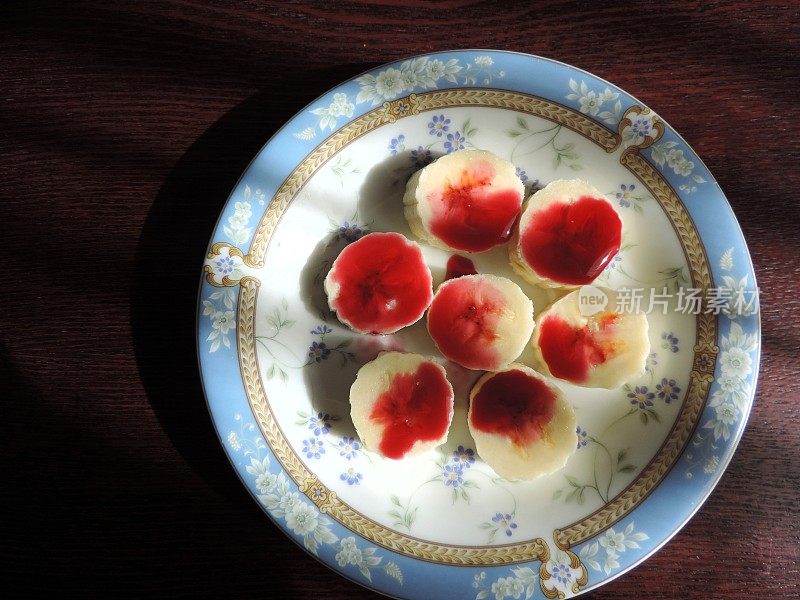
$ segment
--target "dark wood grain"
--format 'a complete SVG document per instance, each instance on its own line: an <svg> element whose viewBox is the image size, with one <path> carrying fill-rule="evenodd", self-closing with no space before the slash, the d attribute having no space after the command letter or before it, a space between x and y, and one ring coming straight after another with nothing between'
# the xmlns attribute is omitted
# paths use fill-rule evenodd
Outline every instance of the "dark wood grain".
<svg viewBox="0 0 800 600"><path fill-rule="evenodd" d="M800 19L797 2L552 2L537 8L532 3L420 2L173 2L4 2L0 8L0 257L3 291L0 312L0 391L4 418L2 499L7 500L0 550L10 597L77 592L84 596L185 596L356 599L377 597L318 565L282 535L251 500L228 465L207 415L195 363L193 318L199 263L221 204L252 155L283 122L319 93L370 66L415 53L460 47L512 49L557 58L611 80L659 111L703 157L729 198L750 247L763 296L763 361L756 403L740 447L716 491L676 538L645 564L589 596L599 599L646 598L798 598L800 455L798 353L800 349L800 236L800 132L796 111L800 80Z"/></svg>

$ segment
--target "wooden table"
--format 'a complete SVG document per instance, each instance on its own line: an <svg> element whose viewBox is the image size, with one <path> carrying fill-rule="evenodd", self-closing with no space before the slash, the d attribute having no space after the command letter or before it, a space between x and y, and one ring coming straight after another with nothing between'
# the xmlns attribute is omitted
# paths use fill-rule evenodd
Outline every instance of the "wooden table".
<svg viewBox="0 0 800 600"><path fill-rule="evenodd" d="M763 303L763 364L754 410L738 451L714 494L677 537L645 564L589 596L599 599L660 598L798 598L800 451L798 359L800 272L800 129L797 119L800 22L797 2L626 2L604 7L604 3L554 2L546 8L458 1L430 4L416 1L215 3L176 0L161 2L5 2L0 10L0 204L2 300L0 304L0 377L4 422L2 495L7 501L0 549L7 597L78 592L84 597L173 596L357 599L377 597L317 564L273 527L239 483L215 437L199 384L194 345L194 318L199 265L220 207L244 167L268 137L302 106L330 87L370 66L416 53L464 46L510 49L556 58L611 80L657 110L704 158L732 203L755 261Z"/></svg>

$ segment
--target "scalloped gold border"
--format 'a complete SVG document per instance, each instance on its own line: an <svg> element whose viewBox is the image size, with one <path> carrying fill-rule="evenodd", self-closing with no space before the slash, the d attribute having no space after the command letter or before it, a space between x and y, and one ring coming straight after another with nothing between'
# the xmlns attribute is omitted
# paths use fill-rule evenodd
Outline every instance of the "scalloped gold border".
<svg viewBox="0 0 800 600"><path fill-rule="evenodd" d="M500 565L535 560L546 561L549 554L546 542L540 538L523 543L500 546L470 546L442 545L404 535L380 525L348 506L311 473L290 446L274 417L265 392L256 357L255 328L256 300L260 283L255 277L241 279L237 333L241 372L249 402L264 437L279 461L298 486L321 510L374 543L403 554L431 562L459 565ZM572 129L612 153L619 146L621 138L578 112L537 97L508 91L463 89L416 94L387 103L348 124L332 135L310 153L281 185L257 227L246 262L255 267L263 266L269 241L280 219L299 190L322 165L344 147L375 128L405 116L436 108L460 106L486 106L509 109L544 118ZM673 428L656 456L630 485L604 507L586 518L554 532L554 540L559 547L566 550L610 526L636 507L656 486L675 463L696 425L708 394L718 350L715 345L717 324L713 315L699 315L694 361L686 398ZM674 191L653 167L638 154L638 150L656 140L647 139L645 143L626 149L620 159L622 164L641 179L668 215L684 249L694 286L706 289L712 286L707 258L693 222Z"/></svg>

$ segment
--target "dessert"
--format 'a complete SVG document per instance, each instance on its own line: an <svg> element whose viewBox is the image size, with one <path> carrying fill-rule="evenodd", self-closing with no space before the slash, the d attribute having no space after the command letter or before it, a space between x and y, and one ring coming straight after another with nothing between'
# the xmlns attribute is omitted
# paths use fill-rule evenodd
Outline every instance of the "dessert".
<svg viewBox="0 0 800 600"><path fill-rule="evenodd" d="M462 150L445 155L412 176L408 183L403 200L405 215L413 233L421 240L436 247L459 252L482 252L506 242L518 217L524 194L524 187L513 164L483 150Z"/></svg>
<svg viewBox="0 0 800 600"><path fill-rule="evenodd" d="M526 281L545 287L574 287L592 283L619 251L621 242L622 222L613 205L590 184L577 180L556 180L532 195L527 201L509 249L510 264Z"/></svg>
<svg viewBox="0 0 800 600"><path fill-rule="evenodd" d="M345 247L333 263L324 283L329 305L341 321L355 331L362 333L383 334L392 333L419 320L431 302L432 296L432 276L418 245L397 233L370 233Z"/></svg>
<svg viewBox="0 0 800 600"><path fill-rule="evenodd" d="M351 417L362 442L366 448L388 458L398 459L422 453L445 442L454 411L453 389L447 379L444 367L433 360L417 354L396 352L383 352L374 360L362 366L350 391Z"/></svg>
<svg viewBox="0 0 800 600"><path fill-rule="evenodd" d="M586 288L571 292L551 305L537 317L535 330L531 342L540 366L544 373L580 386L612 389L620 386L643 372L650 349L647 317L643 314L618 313L614 311L616 304L616 293L608 289L591 287L592 292L606 298L603 308L588 310L588 304L581 305L581 298L586 296Z"/></svg>
<svg viewBox="0 0 800 600"><path fill-rule="evenodd" d="M481 370L497 370L509 364L518 357L530 339L534 324L532 303L517 285L508 279L492 275L477 274L463 276L446 281L437 290L427 314L428 331L440 352L448 359L470 369Z"/></svg>
<svg viewBox="0 0 800 600"><path fill-rule="evenodd" d="M531 479L554 472L564 466L569 456L575 451L577 442L575 414L561 392L530 368L520 364L512 364L504 370L485 374L471 390L468 424L479 455L499 475L507 479Z"/></svg>

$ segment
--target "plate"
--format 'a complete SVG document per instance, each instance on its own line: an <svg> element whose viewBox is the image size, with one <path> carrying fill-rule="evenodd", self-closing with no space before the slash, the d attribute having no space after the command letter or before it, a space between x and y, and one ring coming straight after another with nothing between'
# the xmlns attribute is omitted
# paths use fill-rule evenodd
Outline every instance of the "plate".
<svg viewBox="0 0 800 600"><path fill-rule="evenodd" d="M615 86L579 69L534 56L498 51L471 50L431 54L382 66L336 87L299 112L261 150L232 191L213 234L205 260L198 305L198 354L209 410L226 452L247 489L285 534L332 569L369 588L398 598L551 598L577 595L607 582L643 561L676 533L708 496L731 458L751 408L759 360L760 334L754 273L740 229L721 190L698 156L657 114ZM327 309L322 282L332 261L344 246L370 231L397 231L412 237L403 217L401 197L409 175L436 157L465 147L486 148L514 163L529 192L554 179L581 177L593 183L615 204L624 222L623 248L599 281L649 313L652 352L644 375L618 390L590 390L561 385L576 408L579 446L563 470L530 483L500 480L476 454L466 426L466 393L475 375L467 370L453 374L458 404L448 443L424 457L398 462L383 459L362 448L349 417L348 391L359 366L385 348L436 354L423 322L389 337L360 336L345 329ZM513 276L502 248L474 257L477 270ZM423 247L436 284L443 279L447 252ZM547 293L523 284L538 311L554 298Z"/></svg>

